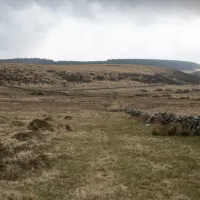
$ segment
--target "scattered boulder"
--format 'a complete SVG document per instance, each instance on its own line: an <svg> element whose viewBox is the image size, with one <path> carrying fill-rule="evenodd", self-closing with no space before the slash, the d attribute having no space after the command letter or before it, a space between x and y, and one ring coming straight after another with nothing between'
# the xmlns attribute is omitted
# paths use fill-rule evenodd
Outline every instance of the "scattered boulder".
<svg viewBox="0 0 200 200"><path fill-rule="evenodd" d="M46 130L53 131L53 129L52 125L49 124L46 120L42 119L36 119L32 121L28 124L27 129L28 127L28 129L33 131Z"/></svg>

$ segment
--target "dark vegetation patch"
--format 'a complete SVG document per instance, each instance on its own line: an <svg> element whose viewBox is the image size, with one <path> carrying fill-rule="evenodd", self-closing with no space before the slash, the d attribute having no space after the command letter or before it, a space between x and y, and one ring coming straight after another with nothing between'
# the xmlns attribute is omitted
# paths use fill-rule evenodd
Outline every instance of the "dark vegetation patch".
<svg viewBox="0 0 200 200"><path fill-rule="evenodd" d="M169 98L172 96L169 94L164 94L161 96Z"/></svg>
<svg viewBox="0 0 200 200"><path fill-rule="evenodd" d="M140 92L145 93L149 92L148 91L144 89L141 89Z"/></svg>
<svg viewBox="0 0 200 200"><path fill-rule="evenodd" d="M54 130L52 125L49 124L46 120L42 119L36 119L32 121L28 124L27 129L28 127L28 129L33 131L46 130L52 131Z"/></svg>
<svg viewBox="0 0 200 200"><path fill-rule="evenodd" d="M45 94L43 92L39 91L33 91L32 90L31 95L39 96L43 96Z"/></svg>
<svg viewBox="0 0 200 200"><path fill-rule="evenodd" d="M165 89L165 92L172 92L172 90L170 89Z"/></svg>
<svg viewBox="0 0 200 200"><path fill-rule="evenodd" d="M25 132L21 132L17 133L12 137L15 139L21 141L26 141L30 139L36 138L41 140L43 137L41 133L32 131L27 131Z"/></svg>
<svg viewBox="0 0 200 200"><path fill-rule="evenodd" d="M105 76L101 75L98 75L94 77L94 80L102 81L106 79Z"/></svg>
<svg viewBox="0 0 200 200"><path fill-rule="evenodd" d="M43 119L46 121L52 121L54 120L50 117L47 117Z"/></svg>
<svg viewBox="0 0 200 200"><path fill-rule="evenodd" d="M178 94L183 93L181 89L178 89L174 92Z"/></svg>
<svg viewBox="0 0 200 200"><path fill-rule="evenodd" d="M148 97L149 95L145 93L138 93L134 95L137 97Z"/></svg>
<svg viewBox="0 0 200 200"><path fill-rule="evenodd" d="M90 75L86 73L77 72L73 72L57 71L53 71L53 74L65 81L75 83L88 83L92 81L91 77Z"/></svg>
<svg viewBox="0 0 200 200"><path fill-rule="evenodd" d="M71 116L65 116L64 119L67 120L72 120L73 117Z"/></svg>
<svg viewBox="0 0 200 200"><path fill-rule="evenodd" d="M190 100L190 97L180 97L180 99Z"/></svg>
<svg viewBox="0 0 200 200"><path fill-rule="evenodd" d="M186 93L190 93L191 91L189 89L185 89L181 92Z"/></svg>
<svg viewBox="0 0 200 200"><path fill-rule="evenodd" d="M65 125L65 128L66 130L71 132L72 130L71 126L67 125Z"/></svg>
<svg viewBox="0 0 200 200"><path fill-rule="evenodd" d="M67 87L67 82L72 83L89 83L95 80L102 81L107 80L116 82L124 80L129 81L134 81L149 84L166 84L179 85L187 83L194 84L199 84L200 82L195 77L181 72L177 72L174 70L170 70L164 73L159 73L151 75L152 74L132 73L127 73L107 72L103 73L99 72L71 72L55 70L46 70L41 67L43 66L38 66L38 68L41 68L41 71L32 67L22 68L24 69L16 68L11 68L3 66L0 70L1 84L5 84L4 83L12 85L17 84L19 85L24 84L46 84L53 85L58 84L64 86L62 87ZM32 96L33 95L43 95L39 93L38 94L33 92Z"/></svg>
<svg viewBox="0 0 200 200"><path fill-rule="evenodd" d="M157 88L159 89L154 90L157 92L163 92L163 89Z"/></svg>

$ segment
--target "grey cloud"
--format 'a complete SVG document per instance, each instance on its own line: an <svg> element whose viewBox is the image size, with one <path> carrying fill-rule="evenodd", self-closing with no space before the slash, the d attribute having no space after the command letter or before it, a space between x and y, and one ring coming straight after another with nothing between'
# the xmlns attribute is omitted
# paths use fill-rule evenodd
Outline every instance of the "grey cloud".
<svg viewBox="0 0 200 200"><path fill-rule="evenodd" d="M0 0L0 57L5 55L11 57L22 56L30 56L39 49L51 30L56 30L62 22L72 18L73 22L78 20L77 30L81 32L80 27L83 19L90 23L98 26L98 22L101 21L100 26L103 27L110 19L111 25L116 22L116 26L128 23L129 28L135 24L146 27L150 26L154 23L162 24L162 20L169 17L172 22L175 18L179 18L185 22L185 20L189 20L195 18L200 12L200 0ZM99 32L102 32L103 37L107 38L107 30L103 30L99 29ZM55 37L59 37L60 32L62 33L62 28ZM92 25L89 31L93 31L93 27ZM70 40L75 40L72 35ZM111 35L113 30L109 30ZM168 32L173 31L174 30L170 29ZM68 33L66 30L66 38ZM144 39L147 35L143 35ZM99 41L103 38L99 37Z"/></svg>
<svg viewBox="0 0 200 200"><path fill-rule="evenodd" d="M5 3L6 1L8 5L15 7L20 8L27 6L34 3L38 4L42 6L46 6L51 8L54 9L70 4L74 6L74 9L80 9L78 10L84 9L89 6L95 3L97 3L101 6L103 6L105 10L106 9L110 7L115 7L119 9L128 9L132 10L140 8L145 9L150 9L154 11L160 11L158 10L169 12L173 11L174 12L178 15L180 13L184 11L185 12L196 12L200 10L200 1L198 0L17 0L19 1L13 0L0 0Z"/></svg>

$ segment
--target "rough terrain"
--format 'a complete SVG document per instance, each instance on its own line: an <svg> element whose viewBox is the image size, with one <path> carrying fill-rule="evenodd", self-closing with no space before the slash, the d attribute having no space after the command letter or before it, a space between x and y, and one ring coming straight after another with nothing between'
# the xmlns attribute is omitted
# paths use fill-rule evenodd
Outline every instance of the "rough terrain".
<svg viewBox="0 0 200 200"><path fill-rule="evenodd" d="M9 72L10 76L16 77L10 81L3 76L0 93L0 197L4 200L69 200L120 199L131 199L142 200L146 199L159 200L163 199L172 200L198 200L200 195L200 185L199 181L200 167L200 137L164 137L151 135L154 125L147 126L147 123L132 117L124 112L124 107L133 107L149 113L161 112L174 113L178 115L198 115L200 111L200 88L198 84L176 85L170 85L165 83L147 84L141 81L98 81L75 83L68 82L64 79L48 74L49 66L34 67L38 71L32 80L39 80L38 84L30 80L22 81L26 77L32 76L29 71L33 66L24 65L22 69L15 66L9 66L7 71L19 69L21 74ZM103 66L102 71L95 67L91 69L92 73L99 74L106 72L107 67ZM75 71L69 67L68 71L79 74L81 69L77 67ZM58 72L65 70L61 67L55 70L55 65L52 70ZM121 71L118 67L112 67L115 73ZM148 67L143 73L154 73ZM121 73L129 73L129 66ZM46 82L49 81L53 81L52 85ZM46 84L41 84L42 79Z"/></svg>

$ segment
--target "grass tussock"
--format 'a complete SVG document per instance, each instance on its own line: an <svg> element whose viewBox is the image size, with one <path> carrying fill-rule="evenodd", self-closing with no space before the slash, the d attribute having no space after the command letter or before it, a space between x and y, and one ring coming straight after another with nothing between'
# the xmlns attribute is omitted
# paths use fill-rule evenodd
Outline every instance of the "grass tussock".
<svg viewBox="0 0 200 200"><path fill-rule="evenodd" d="M32 121L28 124L27 129L28 127L28 129L33 131L46 130L53 131L53 129L52 125L49 124L46 120L40 119L36 119Z"/></svg>
<svg viewBox="0 0 200 200"><path fill-rule="evenodd" d="M19 121L12 121L12 125L17 126L21 127L19 126L25 126L25 124L23 122Z"/></svg>
<svg viewBox="0 0 200 200"><path fill-rule="evenodd" d="M28 141L26 140L35 139L33 138L37 139L41 139L43 138L42 134L38 133L40 132L27 131L25 132L20 132L13 135L13 139L15 139L19 141Z"/></svg>
<svg viewBox="0 0 200 200"><path fill-rule="evenodd" d="M31 95L39 96L43 96L45 94L43 92L39 91L33 91L32 90Z"/></svg>
<svg viewBox="0 0 200 200"><path fill-rule="evenodd" d="M158 92L163 92L163 89L159 88L154 91Z"/></svg>
<svg viewBox="0 0 200 200"><path fill-rule="evenodd" d="M159 124L155 125L155 126L152 131L152 135L157 136L188 136L189 134L189 132L180 124L170 124L164 125Z"/></svg>
<svg viewBox="0 0 200 200"><path fill-rule="evenodd" d="M38 169L47 165L48 163L48 159L47 157L40 148L40 147L35 144L34 146L30 144L26 143L20 143L15 140L11 139L7 139L7 141L2 142L1 140L0 145L0 179L3 180L14 180L18 179L21 175L27 171L32 170Z"/></svg>
<svg viewBox="0 0 200 200"><path fill-rule="evenodd" d="M11 190L3 191L5 190L0 190L1 199L4 200L33 200L36 198L31 194L22 194L19 192Z"/></svg>
<svg viewBox="0 0 200 200"><path fill-rule="evenodd" d="M74 118L71 116L66 116L65 115L64 120L72 120Z"/></svg>

